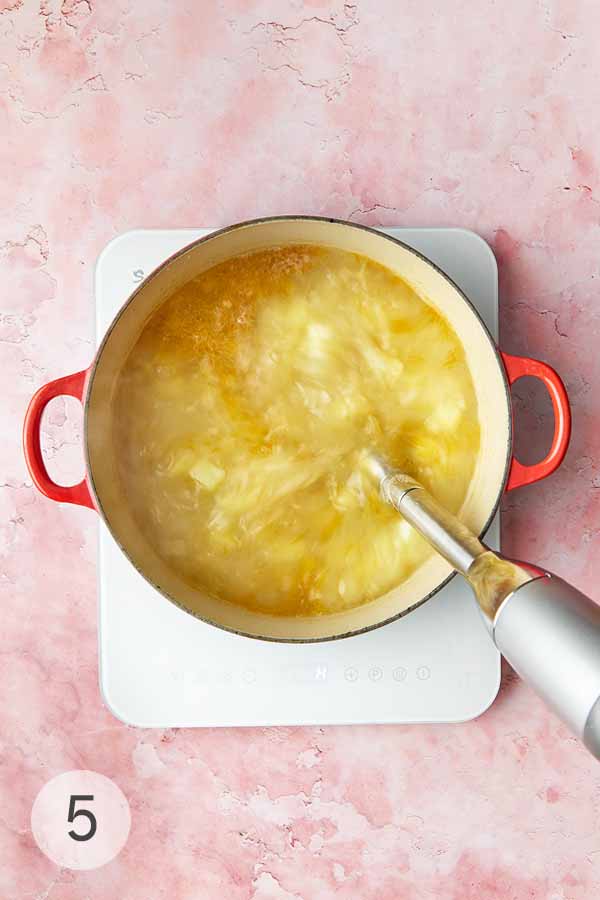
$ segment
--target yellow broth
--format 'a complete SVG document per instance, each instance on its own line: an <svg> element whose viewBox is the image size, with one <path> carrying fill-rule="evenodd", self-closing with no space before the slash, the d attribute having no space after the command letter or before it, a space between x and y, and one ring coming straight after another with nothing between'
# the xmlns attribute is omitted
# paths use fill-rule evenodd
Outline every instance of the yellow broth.
<svg viewBox="0 0 600 900"><path fill-rule="evenodd" d="M431 551L407 523L382 502L360 463L371 450L424 484L449 510L458 511L464 501L480 445L475 393L461 343L445 319L402 279L364 256L310 245L258 251L223 263L195 278L164 302L147 323L121 371L114 407L114 426L124 491L149 542L166 563L197 590L250 609L288 616L332 613L371 601L407 578Z"/></svg>

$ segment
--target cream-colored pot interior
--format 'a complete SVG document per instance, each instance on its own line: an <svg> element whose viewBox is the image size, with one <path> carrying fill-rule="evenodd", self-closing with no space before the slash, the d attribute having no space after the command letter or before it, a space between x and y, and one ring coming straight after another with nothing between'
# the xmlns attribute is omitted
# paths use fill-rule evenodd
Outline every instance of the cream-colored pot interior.
<svg viewBox="0 0 600 900"><path fill-rule="evenodd" d="M511 416L509 396L504 372L496 347L475 311L452 282L419 254L396 241L364 227L324 219L284 218L245 223L222 231L189 246L158 269L135 292L115 320L100 349L89 382L85 420L89 478L96 502L118 544L145 578L170 599L190 613L221 627L253 636L281 640L319 640L352 634L385 623L416 606L442 586L452 573L449 565L436 554L395 590L366 605L350 611L317 617L284 618L253 612L198 593L175 576L150 548L132 517L118 474L112 438L111 405L118 372L149 316L165 298L195 276L223 260L254 250L294 243L313 243L363 254L391 269L412 285L422 297L449 320L464 345L477 396L481 431L481 445L476 469L461 516L476 533L482 533L490 522L504 487L511 450Z"/></svg>

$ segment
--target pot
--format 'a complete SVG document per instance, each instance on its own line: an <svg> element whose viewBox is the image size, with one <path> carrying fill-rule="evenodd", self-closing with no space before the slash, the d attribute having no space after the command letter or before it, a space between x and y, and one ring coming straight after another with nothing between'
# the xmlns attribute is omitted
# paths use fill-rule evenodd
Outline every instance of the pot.
<svg viewBox="0 0 600 900"><path fill-rule="evenodd" d="M377 627L413 610L439 590L454 574L447 562L435 554L393 591L361 607L329 615L289 618L258 613L203 595L182 581L153 551L136 525L121 485L112 437L111 403L119 372L149 315L172 293L210 267L246 252L289 244L317 244L363 254L398 274L449 321L463 343L478 402L481 442L473 477L460 517L476 534L483 535L494 516L504 492L543 479L561 465L570 437L570 411L565 389L557 373L543 362L500 352L472 304L447 275L417 251L371 228L337 220L308 217L281 217L244 222L214 233L185 247L167 260L138 287L114 319L89 369L44 384L31 400L24 424L24 453L34 485L48 498L97 509L119 546L142 575L168 599L195 616L214 625L248 636L287 641L316 641L352 635ZM47 402L61 395L70 395L83 402L86 473L83 482L70 487L56 485L46 471L40 444L40 421ZM513 456L511 385L525 374L540 379L549 392L554 412L554 433L550 449L542 461L527 467Z"/></svg>

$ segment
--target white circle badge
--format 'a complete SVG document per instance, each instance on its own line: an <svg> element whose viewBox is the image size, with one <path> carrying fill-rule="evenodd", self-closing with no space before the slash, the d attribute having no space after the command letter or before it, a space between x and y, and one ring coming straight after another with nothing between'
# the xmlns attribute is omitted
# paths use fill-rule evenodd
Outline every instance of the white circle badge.
<svg viewBox="0 0 600 900"><path fill-rule="evenodd" d="M106 776L88 770L74 770L60 774L48 782L39 792L34 802L31 815L31 824L33 835L41 851L59 866L71 869L84 870L94 869L104 865L116 857L126 843L131 825L131 816L128 801L118 786Z"/></svg>

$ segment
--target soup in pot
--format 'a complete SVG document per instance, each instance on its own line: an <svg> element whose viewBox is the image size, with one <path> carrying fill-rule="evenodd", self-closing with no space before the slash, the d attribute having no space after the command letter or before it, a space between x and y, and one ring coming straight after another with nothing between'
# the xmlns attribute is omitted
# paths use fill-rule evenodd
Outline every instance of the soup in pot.
<svg viewBox="0 0 600 900"><path fill-rule="evenodd" d="M369 602L405 580L433 552L408 523L382 501L362 462L372 452L423 483L450 511L459 511L466 497L478 453L480 437L475 393L461 342L446 320L405 281L377 263L349 252L308 245L258 251L214 266L178 290L150 317L120 373L113 410L115 437L123 487L140 528L163 561L198 591L254 610L289 616L333 613Z"/></svg>

